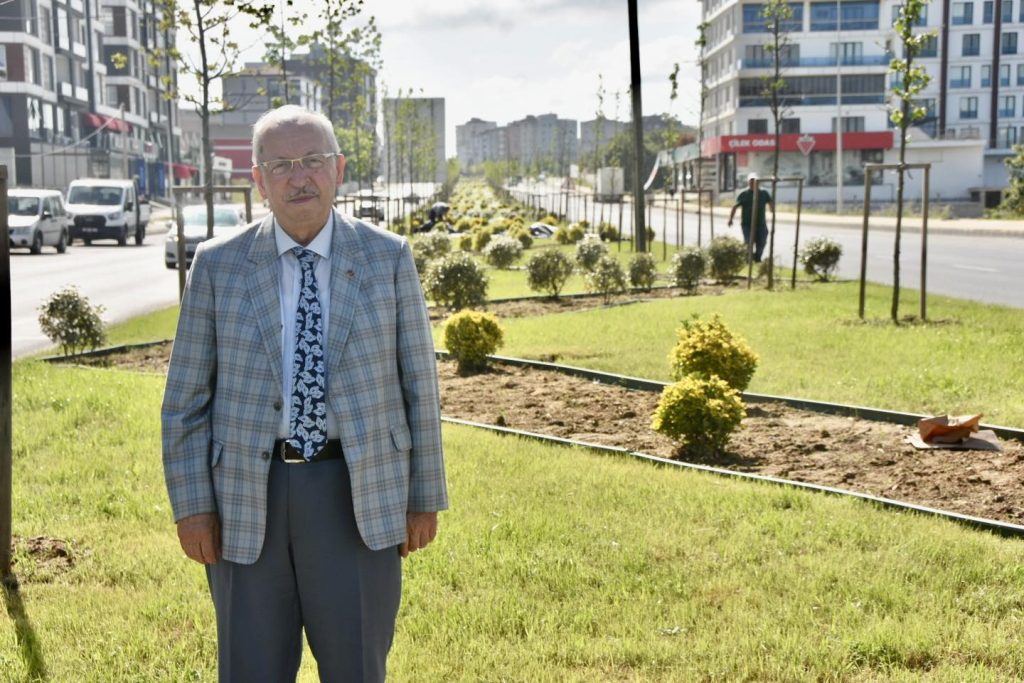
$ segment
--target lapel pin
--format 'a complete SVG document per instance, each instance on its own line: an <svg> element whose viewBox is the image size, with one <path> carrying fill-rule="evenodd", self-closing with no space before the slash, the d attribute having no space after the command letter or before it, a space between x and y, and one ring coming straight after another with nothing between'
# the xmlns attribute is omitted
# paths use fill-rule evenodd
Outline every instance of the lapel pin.
<svg viewBox="0 0 1024 683"><path fill-rule="evenodd" d="M349 278L353 278L355 275L354 271L352 270L347 270L346 272L346 276Z"/></svg>

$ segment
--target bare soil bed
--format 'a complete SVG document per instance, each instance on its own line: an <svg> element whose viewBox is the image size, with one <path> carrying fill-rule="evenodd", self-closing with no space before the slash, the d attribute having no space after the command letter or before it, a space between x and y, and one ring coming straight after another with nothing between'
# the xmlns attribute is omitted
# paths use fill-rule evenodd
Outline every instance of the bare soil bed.
<svg viewBox="0 0 1024 683"><path fill-rule="evenodd" d="M904 441L911 427L797 410L780 403L748 404L748 416L733 437L726 454L696 463L842 488L946 510L1024 525L1024 443L1003 439L1004 452L935 450L919 451ZM670 440L650 430L651 418L660 395L656 393L637 391L547 371L499 365L477 375L458 376L453 362L438 362L443 416L623 448L664 457L687 459ZM91 364L114 365L144 371L165 372L170 349L169 343L105 357L77 360ZM599 298L489 304L489 309L506 318L605 305ZM615 304L620 305L636 300L621 296ZM679 295L669 289L656 295Z"/></svg>

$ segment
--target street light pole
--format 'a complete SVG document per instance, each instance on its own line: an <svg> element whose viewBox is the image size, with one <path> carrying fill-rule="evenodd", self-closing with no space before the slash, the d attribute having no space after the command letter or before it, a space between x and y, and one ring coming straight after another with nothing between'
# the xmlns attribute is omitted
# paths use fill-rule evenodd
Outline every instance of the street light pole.
<svg viewBox="0 0 1024 683"><path fill-rule="evenodd" d="M837 103L836 132L836 181L837 185L836 204L836 213L840 214L843 209L843 131L844 133L842 102L842 81L843 47L841 35L841 25L842 21L841 10L841 0L837 0L836 33L836 95Z"/></svg>
<svg viewBox="0 0 1024 683"><path fill-rule="evenodd" d="M631 87L635 154L634 183L633 199L634 207L634 234L637 252L647 252L646 227L644 216L643 163L643 134L641 84L641 75L639 55L637 0L628 0L629 30L631 66Z"/></svg>

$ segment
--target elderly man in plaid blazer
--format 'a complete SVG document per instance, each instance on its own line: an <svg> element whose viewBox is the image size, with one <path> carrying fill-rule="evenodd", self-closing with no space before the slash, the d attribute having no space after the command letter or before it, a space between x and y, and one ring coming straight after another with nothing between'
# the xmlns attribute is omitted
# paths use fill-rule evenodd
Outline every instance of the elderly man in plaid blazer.
<svg viewBox="0 0 1024 683"><path fill-rule="evenodd" d="M164 470L180 543L187 557L205 565L217 618L220 681L294 681L305 633L323 681L382 681L400 599L402 558L434 540L438 511L448 507L440 433L439 398L429 319L407 240L337 213L332 204L345 167L330 121L294 105L270 111L253 126L253 178L273 214L239 234L202 243L196 252L181 307L162 411Z"/></svg>

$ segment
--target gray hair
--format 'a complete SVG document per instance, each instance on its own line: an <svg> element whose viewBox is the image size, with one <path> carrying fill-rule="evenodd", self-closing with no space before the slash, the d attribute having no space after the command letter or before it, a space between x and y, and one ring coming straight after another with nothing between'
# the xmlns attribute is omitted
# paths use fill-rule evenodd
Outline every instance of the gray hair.
<svg viewBox="0 0 1024 683"><path fill-rule="evenodd" d="M283 123L311 124L320 127L333 152L337 153L341 151L331 121L324 115L297 105L284 105L277 108L269 110L260 116L253 126L252 145L252 161L254 166L258 165L260 153L262 149L262 140L267 130Z"/></svg>

